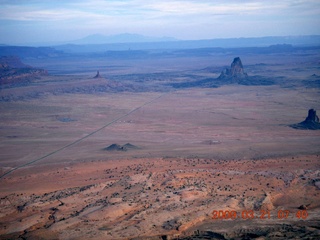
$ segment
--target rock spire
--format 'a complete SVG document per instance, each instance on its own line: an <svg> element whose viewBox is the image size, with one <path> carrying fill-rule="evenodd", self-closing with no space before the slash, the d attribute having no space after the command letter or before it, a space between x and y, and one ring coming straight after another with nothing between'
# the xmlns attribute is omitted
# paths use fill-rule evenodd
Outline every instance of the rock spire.
<svg viewBox="0 0 320 240"><path fill-rule="evenodd" d="M319 117L317 115L315 110L313 109L309 109L308 114L308 115L304 121L297 124L290 125L292 128L299 129L319 130L320 130L320 126Z"/></svg>
<svg viewBox="0 0 320 240"><path fill-rule="evenodd" d="M233 61L230 69L228 68L221 72L221 73L218 79L230 80L237 81L245 78L248 77L247 73L244 72L244 70L240 57L236 57Z"/></svg>

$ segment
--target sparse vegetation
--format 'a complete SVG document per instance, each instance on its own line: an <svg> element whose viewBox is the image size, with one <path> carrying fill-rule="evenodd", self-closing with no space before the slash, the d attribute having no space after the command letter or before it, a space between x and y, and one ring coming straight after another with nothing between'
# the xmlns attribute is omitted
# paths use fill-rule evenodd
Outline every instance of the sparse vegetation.
<svg viewBox="0 0 320 240"><path fill-rule="evenodd" d="M317 81L317 77L312 75L318 65L319 54L317 49L301 47L295 55L289 52L258 56L260 64L254 51L241 55L246 74L239 68L241 79L218 78L222 70L230 67L230 62L240 50L230 50L230 56L215 55L212 51L196 58L183 52L143 54L149 58L114 59L110 57L86 57L81 60L81 67L70 58L50 59L50 63L42 59L23 59L32 65L47 67L50 75L30 79L20 85L3 85L0 94L0 111L1 153L3 157L0 168L2 176L0 187L0 222L4 223L0 235L8 239L39 239L45 236L61 234L62 238L123 239L155 235L173 239L173 234L189 234L188 230L197 227L200 236L203 221L214 229L205 235L229 238L247 237L276 237L267 230L259 230L260 224L274 224L274 231L279 231L276 217L272 216L269 222L255 221L238 222L226 221L216 222L210 226L211 213L215 209L240 211L244 209L277 208L289 208L294 211L300 206L308 206L311 215L318 222L319 210L317 205L312 205L319 200L319 172L318 133L314 131L298 131L287 126L304 119L306 108L319 108L319 93L316 88L304 88L312 81ZM312 221L304 221L306 232L318 234ZM292 227L292 219L280 221L291 231L300 230ZM94 78L98 65L102 78ZM222 232L232 226L234 231ZM193 54L198 53L205 50L194 50ZM238 232L240 228L248 232Z"/></svg>

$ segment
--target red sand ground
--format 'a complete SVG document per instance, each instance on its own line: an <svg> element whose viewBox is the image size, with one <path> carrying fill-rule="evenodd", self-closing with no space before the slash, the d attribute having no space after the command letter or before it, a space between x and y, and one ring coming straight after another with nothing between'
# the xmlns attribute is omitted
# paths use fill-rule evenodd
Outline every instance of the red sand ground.
<svg viewBox="0 0 320 240"><path fill-rule="evenodd" d="M276 86L261 87L229 86L216 89L195 89L169 93L126 116L124 115L151 100L159 97L162 93L128 93L89 95L80 94L48 95L41 98L20 102L0 102L1 113L0 130L1 174L61 148L91 133L117 118L124 117L93 135L44 159L16 170L0 179L0 239L115 239L141 238L152 235L156 239L188 236L194 232L208 230L230 236L244 229L270 226L307 224L305 236L319 236L320 171L318 151L320 132L291 129L288 125L304 120L309 106L319 109L319 93L313 89L283 89ZM212 220L212 210L233 210L240 214L244 210L253 210L258 215L261 209L270 211L270 219L238 220ZM141 148L136 150L110 152L101 150L113 143L124 144L128 142ZM295 215L300 205L308 205L308 218L299 220ZM290 214L287 219L278 219L278 210L289 210ZM74 120L69 122L62 122L61 117Z"/></svg>

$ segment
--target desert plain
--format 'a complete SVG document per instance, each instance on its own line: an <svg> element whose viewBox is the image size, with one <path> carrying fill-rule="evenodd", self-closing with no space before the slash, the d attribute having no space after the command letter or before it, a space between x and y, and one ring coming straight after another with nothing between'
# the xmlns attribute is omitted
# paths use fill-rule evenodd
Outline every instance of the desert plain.
<svg viewBox="0 0 320 240"><path fill-rule="evenodd" d="M1 88L0 120L0 239L255 239L318 239L320 235L320 131L295 129L289 125L304 121L309 109L320 110L319 91L319 50L310 49L303 52L268 54L245 54L241 57L244 69L251 76L257 74L271 80L275 79L273 84L221 84L213 87L187 86L192 80L216 79L225 67L230 67L235 54L201 56L140 59L87 59L75 61L68 59L54 60L26 59L27 64L49 70L49 75L36 78L24 85ZM213 218L213 211L236 211L237 219ZM254 211L254 219L245 214L249 211ZM102 77L92 78L99 69Z"/></svg>

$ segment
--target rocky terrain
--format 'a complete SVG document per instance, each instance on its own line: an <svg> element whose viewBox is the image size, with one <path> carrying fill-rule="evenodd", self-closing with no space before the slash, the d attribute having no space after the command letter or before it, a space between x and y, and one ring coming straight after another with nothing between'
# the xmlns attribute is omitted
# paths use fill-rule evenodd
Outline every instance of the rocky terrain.
<svg viewBox="0 0 320 240"><path fill-rule="evenodd" d="M110 93L90 95L86 94L76 94L48 95L44 98L21 101L1 102L0 145L1 158L0 167L0 239L112 239L165 239L217 237L221 239L248 238L284 239L295 234L303 239L319 238L319 211L320 185L318 131L298 130L288 127L289 123L298 121L310 104L318 105L318 91L303 88L299 91L275 87L224 86L220 88L183 90L166 94L158 93ZM237 219L212 219L214 211L235 211L239 214ZM241 219L242 211L253 210L257 218ZM304 208L308 214L304 219L296 217ZM278 218L278 212L288 210L288 217ZM270 219L268 214L261 218L261 210L270 211ZM140 148L125 150L131 144Z"/></svg>
<svg viewBox="0 0 320 240"><path fill-rule="evenodd" d="M257 75L253 76L249 76L245 71L240 57L236 57L231 64L231 67L226 69L222 71L219 77L215 78L207 78L195 81L191 81L179 83L175 83L171 84L173 87L178 88L204 87L216 88L224 85L235 84L252 86L259 85L274 85L276 82L276 78L270 78L262 76Z"/></svg>
<svg viewBox="0 0 320 240"><path fill-rule="evenodd" d="M231 68L226 68L215 81L218 82L218 85L234 84L247 85L271 85L275 84L275 79L277 78L270 78L256 75L254 76L249 76L244 70L244 68L241 60L240 57L236 57L231 64Z"/></svg>
<svg viewBox="0 0 320 240"><path fill-rule="evenodd" d="M234 160L226 161L210 159L187 158L170 158L98 161L83 163L56 164L51 166L43 166L17 171L1 180L1 192L0 239L182 239L231 239L238 238L242 239L264 237L268 239L283 239L290 236L298 237L302 239L316 239L320 237L319 212L320 185L319 156L305 156L304 157L269 159L257 161L247 160ZM237 211L238 219L213 219L213 210L224 211ZM300 205L308 205L306 218L297 217ZM255 218L243 219L241 213L247 210L254 210ZM287 210L291 213L286 217L279 218L278 211ZM270 215L262 216L262 211L268 211Z"/></svg>
<svg viewBox="0 0 320 240"><path fill-rule="evenodd" d="M265 62L261 61L259 55L255 58L253 54L260 49L230 49L229 51L221 49L200 49L176 51L160 54L152 52L146 52L144 57L134 56L129 57L122 52L115 51L116 57L112 58L108 55L85 55L81 60L78 55L63 55L55 54L54 49L38 48L0 47L4 51L0 54L9 53L18 54L20 50L23 61L37 68L31 68L21 63L20 59L14 58L16 63L20 62L20 68L8 66L8 57L2 57L2 66L1 88L6 90L0 92L0 101L13 101L33 99L52 94L56 95L65 94L92 94L122 92L166 92L189 88L216 88L228 85L263 86L277 85L286 88L304 87L313 88L319 88L319 75L314 65L318 57L316 48L308 48L302 57L297 48L294 52L298 57L292 63L286 61L292 57L290 52L272 51L264 56ZM234 54L241 54L241 57L234 58ZM228 68L227 64L231 59L234 59ZM46 76L47 72L40 69L47 69L50 74ZM22 90L15 87L27 86ZM298 60L306 63L306 68ZM220 53L229 53L221 57ZM96 69L100 70L95 76ZM24 54L29 53L29 58Z"/></svg>
<svg viewBox="0 0 320 240"><path fill-rule="evenodd" d="M5 48L20 53L24 62L37 68L30 68L17 60L2 62L1 69L48 69L49 75L29 78L25 77L12 84L1 84L0 94L0 239L146 239L290 239L320 239L320 197L319 132L303 128L298 130L289 124L302 122L308 108L319 109L319 49L277 46L270 49L196 49L176 51L136 51L132 50L94 53L73 54L61 56L51 48ZM307 119L297 126L316 126L319 120L314 109L310 110ZM236 219L226 219L227 211L237 213ZM214 211L222 212L221 218L214 218Z"/></svg>
<svg viewBox="0 0 320 240"><path fill-rule="evenodd" d="M34 79L39 77L48 75L48 72L46 70L33 68L30 66L23 64L19 58L17 57L0 57L0 87L5 87L6 85L13 86L21 86L25 85L30 82L30 80Z"/></svg>

